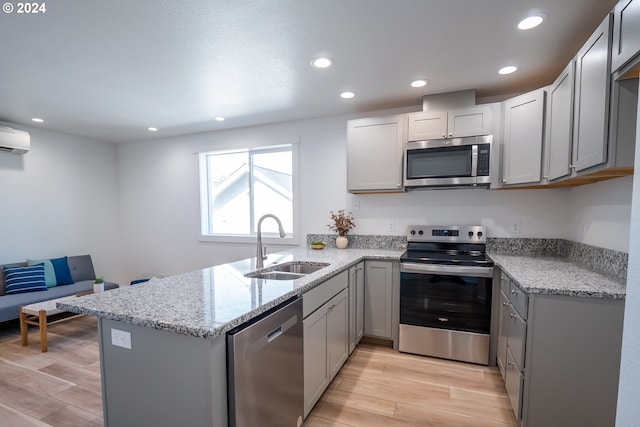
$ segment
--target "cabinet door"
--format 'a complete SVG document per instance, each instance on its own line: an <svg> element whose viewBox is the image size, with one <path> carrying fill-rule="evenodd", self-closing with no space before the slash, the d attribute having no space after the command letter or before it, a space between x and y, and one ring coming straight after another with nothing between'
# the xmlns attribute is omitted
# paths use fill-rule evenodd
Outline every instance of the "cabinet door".
<svg viewBox="0 0 640 427"><path fill-rule="evenodd" d="M438 139L443 139L447 137L447 112L421 112L419 113L412 113L408 115L408 141L414 141Z"/></svg>
<svg viewBox="0 0 640 427"><path fill-rule="evenodd" d="M347 359L349 353L348 332L348 292L346 288L328 302L327 321L327 349L329 369L329 382L333 379Z"/></svg>
<svg viewBox="0 0 640 427"><path fill-rule="evenodd" d="M356 298L357 298L356 291L356 266L349 268L348 304L349 308L348 322L349 348L349 354L351 354L355 348L356 344Z"/></svg>
<svg viewBox="0 0 640 427"><path fill-rule="evenodd" d="M508 100L503 103L504 113L504 131L502 171L502 183L506 185L540 182L541 178L543 131L543 120L545 93L544 89L540 89Z"/></svg>
<svg viewBox="0 0 640 427"><path fill-rule="evenodd" d="M508 349L507 352L507 362L506 371L505 386L515 417L519 422L522 418L522 412L521 408L522 398L522 391L524 383L524 378L519 368Z"/></svg>
<svg viewBox="0 0 640 427"><path fill-rule="evenodd" d="M503 379L506 380L505 376L505 372L507 352L507 339L509 319L509 302L507 297L501 290L500 295L499 320L499 331L497 349L497 364Z"/></svg>
<svg viewBox="0 0 640 427"><path fill-rule="evenodd" d="M370 336L392 339L392 313L393 303L392 299L393 293L393 272L392 263L381 261L366 261L365 286L364 334Z"/></svg>
<svg viewBox="0 0 640 427"><path fill-rule="evenodd" d="M364 262L360 262L355 268L356 282L355 326L356 346L359 342L364 334L364 309L365 287L365 279Z"/></svg>
<svg viewBox="0 0 640 427"><path fill-rule="evenodd" d="M401 115L391 117L354 120L348 122L347 129L348 161L348 191L355 192L380 191L403 191L403 167L402 163L406 116Z"/></svg>
<svg viewBox="0 0 640 427"><path fill-rule="evenodd" d="M546 154L546 173L545 178L550 181L569 175L571 171L572 136L573 114L574 84L574 74L575 62L571 61L552 85L548 89L546 106L547 110L546 136L545 140Z"/></svg>
<svg viewBox="0 0 640 427"><path fill-rule="evenodd" d="M323 306L303 320L304 336L304 416L306 417L320 397L330 382L327 342L327 307Z"/></svg>
<svg viewBox="0 0 640 427"><path fill-rule="evenodd" d="M610 75L609 71L610 45L609 29L610 15L602 23L576 56L576 73L574 115L573 155L573 167L577 172L605 162L607 149L608 134L609 96Z"/></svg>
<svg viewBox="0 0 640 427"><path fill-rule="evenodd" d="M484 106L474 107L451 111L448 113L447 136L450 138L456 138L483 135L488 135L492 133L491 124L492 120L490 108Z"/></svg>
<svg viewBox="0 0 640 427"><path fill-rule="evenodd" d="M611 71L615 72L640 52L640 0L622 0L614 7L613 42Z"/></svg>
<svg viewBox="0 0 640 427"><path fill-rule="evenodd" d="M525 367L524 360L525 362L525 355L526 333L527 327L526 323L519 315L512 305L509 306L507 333L507 347L518 366L522 368Z"/></svg>

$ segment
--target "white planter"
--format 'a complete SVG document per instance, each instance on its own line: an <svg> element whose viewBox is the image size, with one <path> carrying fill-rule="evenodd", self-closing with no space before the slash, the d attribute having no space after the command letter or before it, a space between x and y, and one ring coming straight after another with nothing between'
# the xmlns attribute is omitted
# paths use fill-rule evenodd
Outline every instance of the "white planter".
<svg viewBox="0 0 640 427"><path fill-rule="evenodd" d="M348 240L347 237L343 236L340 236L336 238L336 245L339 249L343 249L347 248L348 244Z"/></svg>
<svg viewBox="0 0 640 427"><path fill-rule="evenodd" d="M94 283L93 285L93 289L94 293L104 292L104 283Z"/></svg>

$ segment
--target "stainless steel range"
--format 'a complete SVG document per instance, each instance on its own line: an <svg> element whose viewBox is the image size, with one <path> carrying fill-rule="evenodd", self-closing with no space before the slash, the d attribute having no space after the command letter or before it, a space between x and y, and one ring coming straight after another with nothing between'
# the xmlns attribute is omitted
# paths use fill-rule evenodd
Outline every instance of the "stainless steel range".
<svg viewBox="0 0 640 427"><path fill-rule="evenodd" d="M486 228L482 226L409 226L407 236L407 250L401 257L400 308L399 351L487 365L489 361L489 350L492 294L493 263L486 255Z"/></svg>

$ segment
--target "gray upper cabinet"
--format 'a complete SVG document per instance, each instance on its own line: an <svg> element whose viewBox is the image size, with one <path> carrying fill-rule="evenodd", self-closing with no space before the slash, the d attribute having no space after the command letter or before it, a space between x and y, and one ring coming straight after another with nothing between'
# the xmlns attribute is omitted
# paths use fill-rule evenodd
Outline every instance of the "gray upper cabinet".
<svg viewBox="0 0 640 427"><path fill-rule="evenodd" d="M613 42L611 72L617 71L640 52L640 0L622 0L614 7Z"/></svg>
<svg viewBox="0 0 640 427"><path fill-rule="evenodd" d="M545 91L539 88L538 90L509 99L503 103L504 118L503 129L502 178L502 185L537 183L541 181Z"/></svg>
<svg viewBox="0 0 640 427"><path fill-rule="evenodd" d="M572 168L578 172L603 163L607 161L610 73L610 29L611 15L608 15L576 55L576 76L574 110L573 149L573 159Z"/></svg>
<svg viewBox="0 0 640 427"><path fill-rule="evenodd" d="M573 119L574 81L574 74L575 62L571 61L552 85L547 90L547 116L545 142L545 182L549 182L571 174L572 137Z"/></svg>
<svg viewBox="0 0 640 427"><path fill-rule="evenodd" d="M457 138L470 136L487 135L492 133L492 120L491 109L486 106L476 106L444 112L424 112L412 113L408 115L408 141L430 140L435 139Z"/></svg>
<svg viewBox="0 0 640 427"><path fill-rule="evenodd" d="M405 139L406 115L397 115L388 117L369 118L347 121L348 191L356 193L365 192L392 192L403 191L403 146Z"/></svg>

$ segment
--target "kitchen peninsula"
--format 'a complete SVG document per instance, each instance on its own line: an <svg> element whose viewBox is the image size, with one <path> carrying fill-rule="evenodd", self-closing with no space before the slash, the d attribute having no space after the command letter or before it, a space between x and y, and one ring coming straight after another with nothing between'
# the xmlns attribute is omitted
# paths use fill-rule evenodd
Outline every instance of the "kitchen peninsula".
<svg viewBox="0 0 640 427"><path fill-rule="evenodd" d="M99 317L100 352L105 425L122 426L154 425L159 426L192 425L227 426L226 332L295 296L302 295L364 260L398 261L402 250L355 249L341 250L327 248L320 251L302 248L270 254L264 263L266 269L275 263L298 262L329 263L327 267L296 280L271 280L248 278L243 275L256 270L254 258L160 279L104 293L69 299L58 306L65 310ZM119 337L113 342L114 329Z"/></svg>
<svg viewBox="0 0 640 427"><path fill-rule="evenodd" d="M329 263L326 267L296 280L269 280L244 277L248 273L256 270L254 258L160 279L110 292L69 299L58 305L64 310L96 316L99 320L101 361L105 425L202 425L227 426L226 332L293 297L314 291L363 261L382 262L397 265L403 250L355 249L340 250L329 248L320 251L300 248L271 254L265 262L265 267L290 262ZM588 270L571 261L551 260L547 257L492 254L497 266L517 285L521 285L527 293L560 297L580 295L586 301L603 300L608 305L623 306L625 283ZM113 330L124 332L128 339L112 343ZM502 282L494 279L494 298L499 298ZM498 334L496 305L493 334ZM532 272L535 288L529 286ZM566 278L553 276L565 271ZM576 286L582 293L576 294Z"/></svg>

